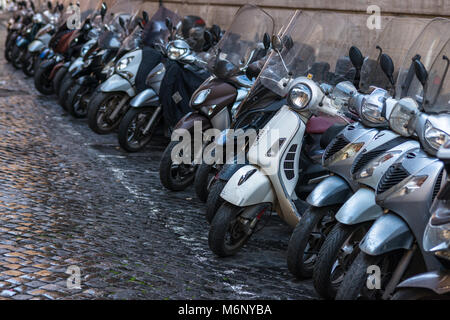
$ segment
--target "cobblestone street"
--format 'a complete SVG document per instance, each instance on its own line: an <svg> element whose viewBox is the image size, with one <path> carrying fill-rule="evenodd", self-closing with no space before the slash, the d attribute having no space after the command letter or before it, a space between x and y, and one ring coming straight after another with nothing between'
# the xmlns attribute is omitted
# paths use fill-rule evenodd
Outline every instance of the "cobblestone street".
<svg viewBox="0 0 450 320"><path fill-rule="evenodd" d="M40 96L34 88L33 80L6 63L3 53L5 34L4 20L0 20L0 294L0 299L311 299L316 298L311 281L297 281L289 273L286 263L286 249L291 230L275 216L268 219L267 226L255 235L235 257L220 259L212 255L207 242L208 226L204 218L204 204L196 199L193 188L177 193L167 191L160 184L158 172L160 156L167 142L160 137L141 153L129 154L119 149L116 135L98 136L90 130L85 120L75 120L58 105L54 96ZM81 289L68 289L67 284L69 266L78 266L81 272Z"/></svg>

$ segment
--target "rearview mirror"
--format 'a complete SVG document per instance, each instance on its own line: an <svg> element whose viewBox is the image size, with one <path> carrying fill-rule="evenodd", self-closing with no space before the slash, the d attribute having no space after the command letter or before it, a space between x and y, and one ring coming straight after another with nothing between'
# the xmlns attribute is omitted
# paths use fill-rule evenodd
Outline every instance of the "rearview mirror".
<svg viewBox="0 0 450 320"><path fill-rule="evenodd" d="M265 33L264 32L263 41L264 47L267 51L270 47L270 38L269 34Z"/></svg>
<svg viewBox="0 0 450 320"><path fill-rule="evenodd" d="M287 49L288 51L292 48L294 44L291 36L287 35L286 34L283 38L283 47Z"/></svg>
<svg viewBox="0 0 450 320"><path fill-rule="evenodd" d="M212 24L211 31L213 35L217 41L220 39L221 33L221 29L218 25L214 24L213 26Z"/></svg>
<svg viewBox="0 0 450 320"><path fill-rule="evenodd" d="M349 51L349 57L353 65L359 70L360 70L364 62L364 57L358 47L352 46Z"/></svg>
<svg viewBox="0 0 450 320"><path fill-rule="evenodd" d="M382 53L380 57L380 65L382 70L388 78L391 84L394 85L395 82L393 77L394 69L394 64L390 56L386 54Z"/></svg>
<svg viewBox="0 0 450 320"><path fill-rule="evenodd" d="M428 78L428 73L425 67L422 62L418 59L415 59L413 62L416 76L424 88Z"/></svg>
<svg viewBox="0 0 450 320"><path fill-rule="evenodd" d="M49 0L47 3L47 6L50 11L52 8L52 4Z"/></svg>
<svg viewBox="0 0 450 320"><path fill-rule="evenodd" d="M139 20L138 24L141 29L144 29L145 27L142 20Z"/></svg>
<svg viewBox="0 0 450 320"><path fill-rule="evenodd" d="M122 17L119 17L119 23L121 27L125 30L126 30L125 23L125 22Z"/></svg>
<svg viewBox="0 0 450 320"><path fill-rule="evenodd" d="M103 2L101 6L100 15L101 13L102 21L103 21L107 11L107 6L105 2Z"/></svg>
<svg viewBox="0 0 450 320"><path fill-rule="evenodd" d="M149 16L147 12L145 11L143 11L142 16L145 23L147 23L149 20Z"/></svg>

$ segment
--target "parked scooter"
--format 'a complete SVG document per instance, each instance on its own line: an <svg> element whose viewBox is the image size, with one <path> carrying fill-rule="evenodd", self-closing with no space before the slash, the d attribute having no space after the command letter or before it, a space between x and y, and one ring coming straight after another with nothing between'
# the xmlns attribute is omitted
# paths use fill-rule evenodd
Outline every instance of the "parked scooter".
<svg viewBox="0 0 450 320"><path fill-rule="evenodd" d="M274 209L286 223L294 227L298 223L303 207L296 203L297 197L295 190L299 177L299 160L307 121L314 114L323 113L345 120L343 109L348 100L356 91L353 83L357 70L350 64L345 63L346 67L341 69L342 61L348 62L345 54L350 46L342 35L345 27L344 16L326 13L312 17L296 12L285 31L284 35L301 39L288 48L282 48L283 40L276 36L271 44L275 51L269 59L260 75L260 79L266 87L282 96L288 95L288 106L284 106L268 123L248 150L249 165L244 166L233 175L220 195L225 201L214 216L209 233L209 245L212 251L220 256L228 256L236 253L255 231L257 225L264 213Z"/></svg>
<svg viewBox="0 0 450 320"><path fill-rule="evenodd" d="M425 230L423 241L424 251L433 253L443 266L439 269L417 275L403 281L397 286L397 290L392 299L395 300L413 300L450 299L450 239L449 235L450 231L450 178L449 174L450 170L450 140L443 146L442 146L437 155L444 163L447 176L446 182L434 201L430 211L432 215Z"/></svg>
<svg viewBox="0 0 450 320"><path fill-rule="evenodd" d="M222 131L229 128L234 120L234 116L240 103L245 99L254 83L247 78L246 72L249 65L265 56L270 46L270 41L274 26L273 18L257 6L245 5L239 9L227 31L217 46L210 52L213 56L209 63L208 68L213 75L209 78L194 92L190 101L190 106L194 111L187 114L175 125L174 130L181 129L188 130L194 137L194 124L198 121L202 123L200 135L203 140L202 132L212 128ZM177 141L171 141L164 151L160 164L160 178L163 186L173 191L183 190L193 182L196 173L197 165L185 163L177 165L172 161L171 154L173 150L180 143ZM210 167L206 166L201 173L201 177L197 176L197 185L203 185L209 174ZM206 202L207 192L200 191L200 197Z"/></svg>
<svg viewBox="0 0 450 320"><path fill-rule="evenodd" d="M423 88L423 94L414 98L407 97L399 100L392 111L389 122L392 129L403 136L417 135L422 147L410 151L390 166L381 179L376 190L376 203L387 212L377 219L359 244L360 252L350 267L337 293L336 299L355 299L361 297L389 299L402 279L423 271L439 269L439 263L435 256L424 251L422 239L429 216L430 207L445 180L443 163L434 157L440 147L450 139L450 114L441 112L448 112L447 102L450 91L446 79L449 63L447 56L450 50L450 43L447 42L434 61L430 71L430 77L419 57L412 59L416 76ZM376 265L380 268L380 290L367 290L365 285L367 280L367 266ZM418 101L420 101L424 112L419 111Z"/></svg>
<svg viewBox="0 0 450 320"><path fill-rule="evenodd" d="M12 20L8 21L7 31L7 35L5 43L5 59L9 62L13 61L11 56L13 48L17 38L23 29L29 25L32 21L32 18L34 14L33 10L31 8L27 8L25 0L17 4L17 10L14 14Z"/></svg>

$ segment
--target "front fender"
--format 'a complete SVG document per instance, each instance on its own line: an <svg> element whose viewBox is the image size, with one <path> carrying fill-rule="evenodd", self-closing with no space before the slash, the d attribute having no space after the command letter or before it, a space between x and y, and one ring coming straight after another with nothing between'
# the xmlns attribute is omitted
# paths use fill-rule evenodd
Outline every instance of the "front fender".
<svg viewBox="0 0 450 320"><path fill-rule="evenodd" d="M84 62L82 58L77 58L77 59L73 61L69 67L68 71L72 74L78 70L82 69Z"/></svg>
<svg viewBox="0 0 450 320"><path fill-rule="evenodd" d="M29 43L30 42L26 39L22 37L22 38L19 39L19 37L16 41L16 46L20 48L28 45Z"/></svg>
<svg viewBox="0 0 450 320"><path fill-rule="evenodd" d="M129 81L117 74L114 74L109 78L101 85L100 90L102 92L123 92L127 93L130 97L134 97L136 93L134 88Z"/></svg>
<svg viewBox="0 0 450 320"><path fill-rule="evenodd" d="M146 89L137 95L131 100L130 105L131 107L136 108L151 106L155 106L156 107L160 105L160 102L158 94L152 89Z"/></svg>
<svg viewBox="0 0 450 320"><path fill-rule="evenodd" d="M352 225L364 222L369 221L375 220L383 215L383 209L375 203L375 194L374 190L366 188L361 188L350 197L338 211L335 216L336 220L343 224L348 225Z"/></svg>
<svg viewBox="0 0 450 320"><path fill-rule="evenodd" d="M306 200L308 204L317 207L321 207L340 204L344 203L351 195L352 191L350 187L345 180L337 176L330 176L320 182L308 196Z"/></svg>
<svg viewBox="0 0 450 320"><path fill-rule="evenodd" d="M29 52L34 53L40 52L44 47L44 43L42 41L38 40L35 40L29 44L28 49Z"/></svg>
<svg viewBox="0 0 450 320"><path fill-rule="evenodd" d="M411 277L400 283L397 287L400 288L423 288L431 290L440 295L445 294L450 292L450 272L447 270L443 271L434 271L421 274Z"/></svg>
<svg viewBox="0 0 450 320"><path fill-rule="evenodd" d="M414 238L408 226L401 218L394 214L389 213L382 216L376 220L363 239L360 243L360 250L369 255L376 256L399 249L410 249L412 245Z"/></svg>
<svg viewBox="0 0 450 320"><path fill-rule="evenodd" d="M272 185L267 175L266 175L256 167L251 165L246 165L238 170L230 179L225 186L220 195L226 201L237 206L244 207L264 203L270 203L274 204L276 198L274 190L272 189Z"/></svg>

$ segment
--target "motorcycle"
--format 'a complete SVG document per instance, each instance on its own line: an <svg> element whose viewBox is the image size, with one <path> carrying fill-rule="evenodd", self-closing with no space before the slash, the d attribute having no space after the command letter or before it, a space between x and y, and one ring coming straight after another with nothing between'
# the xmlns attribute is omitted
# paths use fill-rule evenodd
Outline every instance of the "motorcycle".
<svg viewBox="0 0 450 320"><path fill-rule="evenodd" d="M273 18L257 6L245 5L239 9L227 31L217 46L213 48L211 54L215 57L209 60L208 68L213 75L206 80L193 94L190 101L190 106L194 111L187 114L175 125L174 130L180 129L187 130L194 136L194 123L199 120L202 124L202 132L212 128L222 131L230 127L237 108L247 95L253 84L246 75L247 67L253 62L265 56L270 44L270 36L273 32L274 24ZM189 166L185 163L178 166L173 163L171 156L172 150L178 146L178 141L172 141L166 148L162 157L160 165L160 176L162 184L170 190L177 191L183 190L192 182L197 166ZM200 177L197 170L196 185L204 186L205 179ZM208 177L210 169L208 165L199 174ZM178 169L191 173L187 175L178 174ZM205 195L201 198L206 201L207 192L197 192ZM265 47L261 46L264 38Z"/></svg>
<svg viewBox="0 0 450 320"><path fill-rule="evenodd" d="M31 23L34 12L26 6L26 2L20 2L17 7L17 11L14 14L12 18L8 23L7 28L7 35L5 43L5 58L8 62L12 62L12 51L17 38L23 29Z"/></svg>
<svg viewBox="0 0 450 320"><path fill-rule="evenodd" d="M421 144L420 148L413 149L403 155L387 169L376 187L375 201L386 212L374 222L359 244L360 251L348 270L337 293L336 299L355 299L359 297L389 299L402 279L423 271L439 269L439 263L436 257L426 252L423 247L423 235L430 216L430 207L445 180L443 164L435 156L439 148L450 139L450 115L446 104L449 92L445 84L446 74L450 63L446 55L450 49L450 45L448 41L435 58L430 70L430 79L426 68L421 61L422 57L416 56L412 59L416 78L419 84L411 91L420 94L400 99L393 109L389 121L391 129L402 136L409 137L416 134ZM380 272L380 290L366 290L367 270L368 265L378 265Z"/></svg>
<svg viewBox="0 0 450 320"><path fill-rule="evenodd" d="M356 69L349 61L345 54L350 46L347 42L352 40L343 37L344 29L336 28L337 25L345 28L344 17L339 15L326 13L312 17L305 15L301 15L297 12L292 18L283 36L302 38L283 49L283 38L275 37L271 43L275 51L268 60L259 77L265 86L283 97L287 94L288 106L282 107L257 136L256 140L249 149L248 154L250 165L243 166L229 179L220 196L225 200L213 218L208 237L210 249L219 256L228 256L236 253L255 231L258 223L264 214L272 209L276 210L282 219L293 227L297 224L304 207L299 204L295 188L299 179L299 161L306 124L313 114L325 113L342 121L348 122L341 110L356 91L353 81L356 75ZM328 31L330 24L334 27Z"/></svg>

